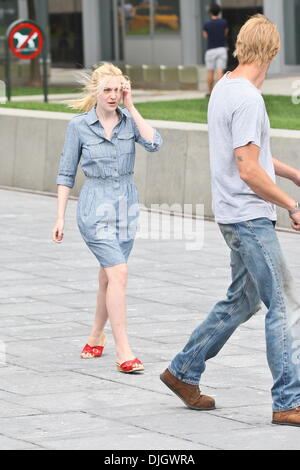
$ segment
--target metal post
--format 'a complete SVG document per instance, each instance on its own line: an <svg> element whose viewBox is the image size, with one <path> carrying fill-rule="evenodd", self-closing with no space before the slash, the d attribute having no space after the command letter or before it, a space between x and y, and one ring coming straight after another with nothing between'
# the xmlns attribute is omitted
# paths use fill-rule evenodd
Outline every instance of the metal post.
<svg viewBox="0 0 300 470"><path fill-rule="evenodd" d="M48 53L47 40L45 32L44 31L43 37L44 35L44 44L42 56L43 58L43 83L44 101L46 103L48 103L48 70L47 63Z"/></svg>
<svg viewBox="0 0 300 470"><path fill-rule="evenodd" d="M8 41L8 30L6 34L5 45L5 73L6 91L7 101L10 102L12 93L11 86L11 66L10 61L11 63Z"/></svg>

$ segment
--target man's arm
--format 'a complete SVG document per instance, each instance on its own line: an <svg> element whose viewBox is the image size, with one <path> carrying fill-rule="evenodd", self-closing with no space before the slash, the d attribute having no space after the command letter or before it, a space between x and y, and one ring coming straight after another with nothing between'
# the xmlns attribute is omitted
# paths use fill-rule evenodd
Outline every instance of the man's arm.
<svg viewBox="0 0 300 470"><path fill-rule="evenodd" d="M273 161L275 169L276 175L290 180L298 186L300 186L300 171L295 168L288 165L274 158L273 157Z"/></svg>
<svg viewBox="0 0 300 470"><path fill-rule="evenodd" d="M235 149L235 156L241 179L259 196L263 199L283 208L288 210L292 210L297 206L297 201L289 196L275 184L268 174L259 164L259 157L260 149L257 145L249 144L248 145L241 147ZM300 213L297 213L292 216L293 226L296 230L300 230Z"/></svg>
<svg viewBox="0 0 300 470"><path fill-rule="evenodd" d="M203 33L203 37L206 39L208 39L208 35L207 31L204 30Z"/></svg>

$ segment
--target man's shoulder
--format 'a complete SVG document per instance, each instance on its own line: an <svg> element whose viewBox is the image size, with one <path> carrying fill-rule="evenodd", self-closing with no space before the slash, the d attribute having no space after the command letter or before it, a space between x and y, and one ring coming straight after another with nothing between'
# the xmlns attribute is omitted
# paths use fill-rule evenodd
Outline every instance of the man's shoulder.
<svg viewBox="0 0 300 470"><path fill-rule="evenodd" d="M210 102L211 106L217 102L226 109L226 112L230 114L234 113L236 110L249 107L255 107L255 106L263 108L265 107L265 103L261 94L256 88L251 86L247 83L226 80L225 75L215 86L211 96Z"/></svg>
<svg viewBox="0 0 300 470"><path fill-rule="evenodd" d="M265 104L262 94L257 90L253 87L253 88L249 86L244 86L241 90L241 105L253 105L258 104L256 105L264 106Z"/></svg>

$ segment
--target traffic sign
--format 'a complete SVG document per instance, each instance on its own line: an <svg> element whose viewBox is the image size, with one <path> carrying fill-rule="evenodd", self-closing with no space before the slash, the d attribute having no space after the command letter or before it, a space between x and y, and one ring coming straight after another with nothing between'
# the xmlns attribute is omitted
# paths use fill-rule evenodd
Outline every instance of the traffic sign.
<svg viewBox="0 0 300 470"><path fill-rule="evenodd" d="M11 56L10 52L20 59L31 60L36 58L42 53L43 73L43 81L44 101L48 103L48 87L47 64L47 39L43 30L34 22L30 20L17 20L9 26L6 33L5 50L5 74L6 96L8 101L11 101L12 90L11 79Z"/></svg>
<svg viewBox="0 0 300 470"><path fill-rule="evenodd" d="M38 57L41 52L43 48L44 43L43 32L39 27L32 23L22 21L15 24L9 33L8 39L10 51L17 57L21 59L30 60Z"/></svg>

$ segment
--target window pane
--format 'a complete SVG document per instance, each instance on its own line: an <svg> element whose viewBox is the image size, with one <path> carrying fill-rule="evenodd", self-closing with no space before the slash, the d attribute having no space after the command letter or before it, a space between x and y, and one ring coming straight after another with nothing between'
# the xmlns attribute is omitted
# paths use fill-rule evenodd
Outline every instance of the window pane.
<svg viewBox="0 0 300 470"><path fill-rule="evenodd" d="M0 0L0 36L5 36L7 28L12 22L16 20L18 15L17 10L17 0Z"/></svg>
<svg viewBox="0 0 300 470"><path fill-rule="evenodd" d="M285 41L286 63L288 65L300 65L300 0L289 0L287 3L286 1L284 6L285 24Z"/></svg>
<svg viewBox="0 0 300 470"><path fill-rule="evenodd" d="M154 14L155 32L160 34L164 34L177 33L180 31L180 0L154 0Z"/></svg>
<svg viewBox="0 0 300 470"><path fill-rule="evenodd" d="M151 20L150 22L151 14L151 0L132 0L131 2L124 0L123 8L125 20L126 30L127 35L149 35L151 31Z"/></svg>

